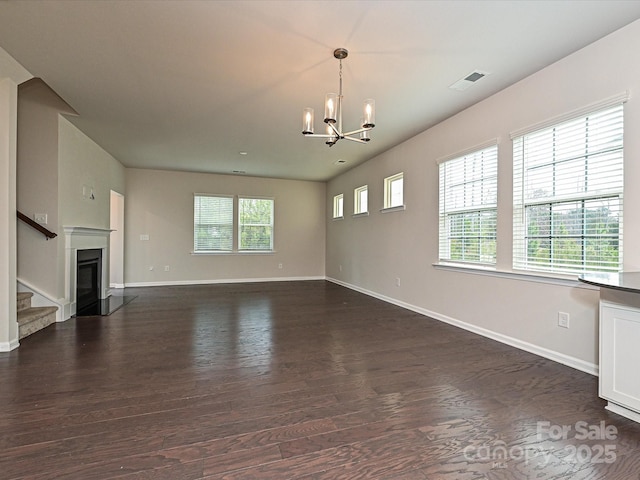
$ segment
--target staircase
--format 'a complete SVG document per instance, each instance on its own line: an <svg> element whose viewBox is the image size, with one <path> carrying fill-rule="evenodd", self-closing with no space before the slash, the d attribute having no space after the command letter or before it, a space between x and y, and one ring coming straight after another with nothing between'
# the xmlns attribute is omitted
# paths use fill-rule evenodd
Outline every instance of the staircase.
<svg viewBox="0 0 640 480"><path fill-rule="evenodd" d="M56 322L56 313L58 308L54 306L50 307L31 307L31 298L34 294L30 292L18 292L17 297L17 316L19 327L19 340L38 331Z"/></svg>

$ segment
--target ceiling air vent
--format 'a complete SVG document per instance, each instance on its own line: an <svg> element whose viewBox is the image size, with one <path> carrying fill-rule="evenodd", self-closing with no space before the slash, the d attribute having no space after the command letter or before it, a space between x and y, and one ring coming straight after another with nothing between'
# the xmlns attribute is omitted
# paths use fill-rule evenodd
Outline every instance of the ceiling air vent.
<svg viewBox="0 0 640 480"><path fill-rule="evenodd" d="M484 72L476 70L451 85L448 88L459 91L463 91L467 89L479 80L489 74L488 72Z"/></svg>

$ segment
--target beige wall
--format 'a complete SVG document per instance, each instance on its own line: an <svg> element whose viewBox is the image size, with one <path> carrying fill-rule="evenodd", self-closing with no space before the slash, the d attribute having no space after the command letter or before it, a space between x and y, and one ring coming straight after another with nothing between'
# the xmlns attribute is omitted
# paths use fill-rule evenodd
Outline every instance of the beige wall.
<svg viewBox="0 0 640 480"><path fill-rule="evenodd" d="M58 124L59 152L59 182L60 224L64 226L77 226L110 229L110 207L111 203L110 192L113 190L123 195L125 194L125 168L114 158L78 129L67 119L61 117ZM94 199L89 195L92 191Z"/></svg>
<svg viewBox="0 0 640 480"><path fill-rule="evenodd" d="M0 262L0 351L10 351L18 345L18 327L16 319L16 197L16 124L17 98L17 85L9 78L0 78L0 206Z"/></svg>
<svg viewBox="0 0 640 480"><path fill-rule="evenodd" d="M0 351L9 351L19 346L18 335L18 326L16 316L16 279L17 259L16 228L16 174L17 128L17 85L32 76L4 50L0 47Z"/></svg>
<svg viewBox="0 0 640 480"><path fill-rule="evenodd" d="M40 233L22 222L18 223L18 277L29 284L37 287L53 299L58 299L62 290L59 275L57 257L60 244L64 244L64 235L60 225L58 194L58 120L60 111L72 111L45 83L38 79L33 79L20 85L18 92L18 150L17 173L17 209L33 220L35 213L47 215L47 228L58 235L55 239L48 240Z"/></svg>
<svg viewBox="0 0 640 480"><path fill-rule="evenodd" d="M324 277L325 253L325 197L326 187L324 183L236 176L135 169L126 169L125 235L125 285L142 285L195 283ZM233 254L193 255L193 193L203 193L229 195L249 195L275 197L275 209L274 254ZM140 240L140 235L149 235L149 241ZM170 270L165 272L164 266L169 266Z"/></svg>
<svg viewBox="0 0 640 480"><path fill-rule="evenodd" d="M511 271L512 221L512 147L510 132L538 123L623 93L640 91L640 63L633 60L633 53L640 50L640 20L428 130L393 149L329 182L326 203L328 210L334 194L345 193L345 220L327 222L327 276L341 283L547 356L587 371L595 371L597 363L597 313L598 291L585 288L580 284L540 283L523 277L480 275L437 269L432 265L438 261L438 175L437 160L497 138L499 151L499 183L498 270ZM634 132L640 131L640 100L632 94L625 108L625 158L624 269L639 270L640 263L640 209L633 207L640 204L640 138ZM406 211L381 214L383 177L404 171ZM350 218L353 208L353 188L369 183L370 217ZM571 313L571 329L557 327L557 311Z"/></svg>
<svg viewBox="0 0 640 480"><path fill-rule="evenodd" d="M18 277L21 282L46 298L64 307L69 303L66 287L65 240L64 226L110 229L110 191L115 190L124 194L125 180L123 166L60 114L75 112L41 80L34 80L20 86L18 123L19 127L18 146L19 152L17 189L18 209L31 218L37 213L47 214L47 228L57 234L56 238L49 240L32 228L22 223L18 225Z"/></svg>

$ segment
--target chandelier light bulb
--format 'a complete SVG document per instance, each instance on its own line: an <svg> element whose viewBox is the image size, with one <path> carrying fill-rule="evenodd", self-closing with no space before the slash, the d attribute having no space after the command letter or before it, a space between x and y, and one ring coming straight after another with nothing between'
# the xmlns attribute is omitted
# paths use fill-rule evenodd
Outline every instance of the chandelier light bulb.
<svg viewBox="0 0 640 480"><path fill-rule="evenodd" d="M338 102L338 95L334 93L329 93L326 95L325 108L325 114L324 123L336 123L337 112Z"/></svg>
<svg viewBox="0 0 640 480"><path fill-rule="evenodd" d="M308 107L303 110L303 129L302 133L305 135L314 134L314 109Z"/></svg>
<svg viewBox="0 0 640 480"><path fill-rule="evenodd" d="M364 128L373 128L375 125L375 100L371 99L367 99L364 103L364 118L362 126Z"/></svg>

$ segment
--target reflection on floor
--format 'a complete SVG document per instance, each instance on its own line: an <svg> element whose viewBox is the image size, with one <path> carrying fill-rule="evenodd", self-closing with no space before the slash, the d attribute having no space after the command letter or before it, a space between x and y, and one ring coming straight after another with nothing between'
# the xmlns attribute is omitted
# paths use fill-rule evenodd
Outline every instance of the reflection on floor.
<svg viewBox="0 0 640 480"><path fill-rule="evenodd" d="M129 303L136 298L136 296L124 295L112 295L109 297L98 301L84 308L76 313L76 317L85 316L108 316L123 306Z"/></svg>

